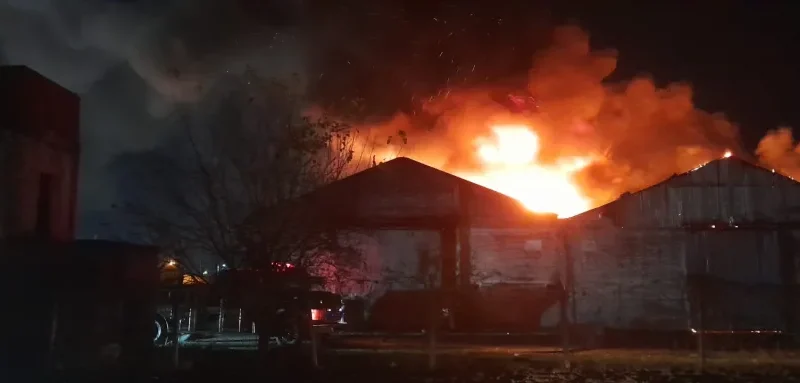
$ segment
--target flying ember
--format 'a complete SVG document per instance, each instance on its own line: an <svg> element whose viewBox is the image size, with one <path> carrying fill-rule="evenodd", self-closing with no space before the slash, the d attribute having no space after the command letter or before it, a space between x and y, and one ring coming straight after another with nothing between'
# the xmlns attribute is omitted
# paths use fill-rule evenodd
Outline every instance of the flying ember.
<svg viewBox="0 0 800 383"><path fill-rule="evenodd" d="M583 195L580 189L573 181L573 174L590 164L590 159L579 157L564 158L555 164L542 164L538 163L539 137L528 125L494 125L491 130L493 137L480 137L475 141L478 158L480 162L480 170L454 173L458 176L516 199L531 211L543 213L555 213L560 218L570 217L592 208L591 201Z"/></svg>

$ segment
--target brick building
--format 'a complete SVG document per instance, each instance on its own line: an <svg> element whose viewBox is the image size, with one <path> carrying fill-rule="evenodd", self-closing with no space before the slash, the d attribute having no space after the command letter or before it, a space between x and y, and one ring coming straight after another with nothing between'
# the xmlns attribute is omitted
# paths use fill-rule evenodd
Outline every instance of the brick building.
<svg viewBox="0 0 800 383"><path fill-rule="evenodd" d="M87 368L109 365L127 367L133 375L146 367L152 345L152 329L158 280L158 249L115 242L74 240L79 157L79 97L26 67L0 67L0 301L20 315L7 315L0 333L0 370L20 381L39 381L48 367Z"/></svg>
<svg viewBox="0 0 800 383"><path fill-rule="evenodd" d="M36 236L58 240L72 240L75 231L79 152L79 131L80 101L78 96L25 66L2 66L0 70L0 170L0 225L0 236Z"/></svg>

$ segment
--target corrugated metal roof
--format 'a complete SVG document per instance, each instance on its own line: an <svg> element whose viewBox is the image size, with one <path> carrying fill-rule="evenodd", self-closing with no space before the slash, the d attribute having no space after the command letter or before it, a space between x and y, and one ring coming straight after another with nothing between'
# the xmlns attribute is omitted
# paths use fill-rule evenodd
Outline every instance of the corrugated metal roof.
<svg viewBox="0 0 800 383"><path fill-rule="evenodd" d="M615 201L580 214L570 219L574 223L593 220L602 216L614 216L616 221L643 226L678 227L693 223L730 221L745 222L783 222L797 220L800 216L793 210L800 210L800 183L787 176L737 157L730 157L715 160L684 173L674 175L664 181L636 192L623 194Z"/></svg>

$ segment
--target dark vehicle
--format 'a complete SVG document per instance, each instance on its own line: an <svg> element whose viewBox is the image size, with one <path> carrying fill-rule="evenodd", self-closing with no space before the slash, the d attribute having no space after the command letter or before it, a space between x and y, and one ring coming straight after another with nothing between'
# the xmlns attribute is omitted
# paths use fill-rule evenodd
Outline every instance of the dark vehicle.
<svg viewBox="0 0 800 383"><path fill-rule="evenodd" d="M276 321L275 334L271 336L277 339L274 340L281 344L293 344L300 340L310 340L312 327L314 327L317 333L331 333L340 325L344 323L344 309L341 297L339 295L323 291L287 291L288 294L283 296L282 304L276 312Z"/></svg>
<svg viewBox="0 0 800 383"><path fill-rule="evenodd" d="M311 319L313 325L332 325L345 324L344 312L344 304L341 297L337 294L324 291L311 291L308 295Z"/></svg>
<svg viewBox="0 0 800 383"><path fill-rule="evenodd" d="M311 290L322 281L310 275L303 269L287 263L275 263L269 273L252 270L222 270L208 283L184 276L178 285L175 280L165 283L160 306L154 322L154 343L164 344L171 333L208 332L256 332L256 310L273 309L271 338L278 344L287 345L310 337L311 326L323 327L330 332L343 321L343 306L341 297L333 293ZM272 309L263 306L266 300L256 291L267 288L263 281L268 278L272 281L274 299ZM173 320L173 298L181 302L177 320ZM168 272L174 271L174 263L166 263L164 269Z"/></svg>

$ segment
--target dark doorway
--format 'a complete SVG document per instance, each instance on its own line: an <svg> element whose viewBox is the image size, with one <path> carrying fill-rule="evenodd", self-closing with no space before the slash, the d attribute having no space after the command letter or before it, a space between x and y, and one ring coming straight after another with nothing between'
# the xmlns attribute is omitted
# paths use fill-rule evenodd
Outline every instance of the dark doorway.
<svg viewBox="0 0 800 383"><path fill-rule="evenodd" d="M35 231L38 237L43 238L51 238L52 220L52 191L54 184L53 179L53 175L44 173L40 174L37 208L37 214Z"/></svg>

